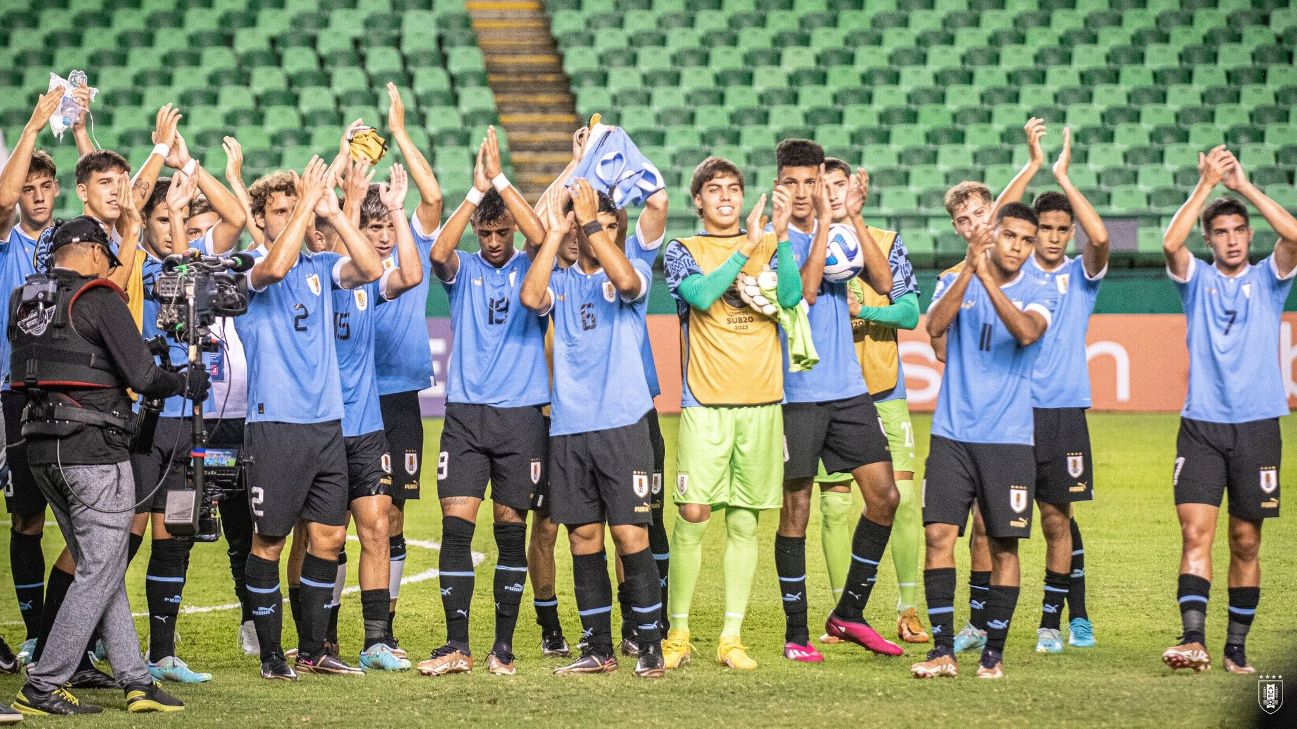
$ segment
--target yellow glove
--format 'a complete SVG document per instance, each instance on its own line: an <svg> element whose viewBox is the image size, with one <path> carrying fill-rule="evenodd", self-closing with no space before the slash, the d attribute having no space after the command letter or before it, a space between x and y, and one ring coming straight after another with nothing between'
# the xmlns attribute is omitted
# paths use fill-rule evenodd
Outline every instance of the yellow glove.
<svg viewBox="0 0 1297 729"><path fill-rule="evenodd" d="M362 127L353 134L349 141L349 149L352 160L357 161L366 161L372 165L377 163L384 155L387 149L387 141L380 136L374 128L368 127Z"/></svg>

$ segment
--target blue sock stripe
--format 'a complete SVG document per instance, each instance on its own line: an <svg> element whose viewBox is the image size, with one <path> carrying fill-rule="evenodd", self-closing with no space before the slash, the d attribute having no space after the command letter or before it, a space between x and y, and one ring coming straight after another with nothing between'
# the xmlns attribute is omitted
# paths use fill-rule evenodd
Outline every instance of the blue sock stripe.
<svg viewBox="0 0 1297 729"><path fill-rule="evenodd" d="M334 589L337 580L325 583L327 582L317 582L304 577L301 577L301 584L308 587L324 589Z"/></svg>
<svg viewBox="0 0 1297 729"><path fill-rule="evenodd" d="M549 600L533 600L533 605L537 607L546 607L557 606L558 602L557 598Z"/></svg>
<svg viewBox="0 0 1297 729"><path fill-rule="evenodd" d="M527 572L528 567L524 566L518 567L514 566L496 565L495 569L498 571ZM442 573L445 574L450 574L448 573Z"/></svg>
<svg viewBox="0 0 1297 729"><path fill-rule="evenodd" d="M1084 553L1084 549L1077 549L1072 551L1072 555L1074 556L1083 555Z"/></svg>
<svg viewBox="0 0 1297 729"><path fill-rule="evenodd" d="M1062 588L1046 585L1044 588L1046 592L1051 592L1067 594L1070 590L1067 588Z"/></svg>
<svg viewBox="0 0 1297 729"><path fill-rule="evenodd" d="M929 607L927 611L929 615L950 613L954 612L954 606L949 606L947 607Z"/></svg>
<svg viewBox="0 0 1297 729"><path fill-rule="evenodd" d="M578 615L583 617L605 613L610 613L613 606L609 605L610 606L594 608L587 610L578 610Z"/></svg>
<svg viewBox="0 0 1297 729"><path fill-rule="evenodd" d="M653 553L653 558L658 561L664 561L670 559L670 551L665 553Z"/></svg>
<svg viewBox="0 0 1297 729"><path fill-rule="evenodd" d="M279 592L281 587L280 583L277 582L273 587L267 588L262 588L256 587L250 584L246 584L246 589L250 592L261 594L269 594Z"/></svg>
<svg viewBox="0 0 1297 729"><path fill-rule="evenodd" d="M879 565L878 561L871 560L858 556L853 553L852 556L853 560L858 561L862 563L875 566Z"/></svg>
<svg viewBox="0 0 1297 729"><path fill-rule="evenodd" d="M662 603L660 602L650 606L646 607L642 607L632 606L633 611L638 612L651 612L662 609Z"/></svg>
<svg viewBox="0 0 1297 729"><path fill-rule="evenodd" d="M1186 595L1179 598L1178 601L1180 604L1184 604L1188 602L1202 602L1204 605L1208 603L1208 599L1206 596L1198 595Z"/></svg>
<svg viewBox="0 0 1297 729"><path fill-rule="evenodd" d="M442 577L475 577L475 572L471 571L463 572L465 571L443 571L438 574Z"/></svg>
<svg viewBox="0 0 1297 729"><path fill-rule="evenodd" d="M1229 605L1228 610L1230 613L1247 616L1255 615L1256 611L1256 608L1249 609L1245 608L1239 608Z"/></svg>
<svg viewBox="0 0 1297 729"><path fill-rule="evenodd" d="M1082 578L1086 575L1084 569L1078 569L1071 571L1071 577L1075 579L1076 578Z"/></svg>
<svg viewBox="0 0 1297 729"><path fill-rule="evenodd" d="M39 583L23 584L14 584L15 589L27 589L44 588L44 582L37 582Z"/></svg>
<svg viewBox="0 0 1297 729"><path fill-rule="evenodd" d="M779 581L784 582L797 582L804 581L806 578L805 574L801 576L791 577L778 576Z"/></svg>
<svg viewBox="0 0 1297 729"><path fill-rule="evenodd" d="M187 580L185 577L163 576L146 575L146 580L149 581L176 583L183 583Z"/></svg>
<svg viewBox="0 0 1297 729"><path fill-rule="evenodd" d="M969 586L970 590L989 591L989 586L983 586L970 583Z"/></svg>
<svg viewBox="0 0 1297 729"><path fill-rule="evenodd" d="M647 624L640 624L637 626L639 630L644 630L646 631L655 629L659 627L657 623L649 623Z"/></svg>

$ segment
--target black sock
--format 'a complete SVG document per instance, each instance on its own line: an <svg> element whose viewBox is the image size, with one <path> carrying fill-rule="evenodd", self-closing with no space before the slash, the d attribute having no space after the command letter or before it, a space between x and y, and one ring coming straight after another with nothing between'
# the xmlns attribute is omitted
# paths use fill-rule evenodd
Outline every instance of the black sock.
<svg viewBox="0 0 1297 729"><path fill-rule="evenodd" d="M636 553L622 556L623 570L626 578L624 583L635 622L636 640L641 652L652 646L657 646L661 643L660 615L664 612L656 566L650 548Z"/></svg>
<svg viewBox="0 0 1297 729"><path fill-rule="evenodd" d="M252 621L252 612L246 588L246 563L251 547L252 530L251 517L246 501L238 499L222 500L220 507L223 531L227 544L227 553L236 596L241 606L241 622Z"/></svg>
<svg viewBox="0 0 1297 729"><path fill-rule="evenodd" d="M247 559L245 580L255 628L260 648L260 656L263 661L274 652L282 651L282 614L281 609L282 599L278 563L250 554Z"/></svg>
<svg viewBox="0 0 1297 729"><path fill-rule="evenodd" d="M494 525L493 532L497 548L497 562L493 584L495 607L495 648L511 652L514 633L527 574L526 547L526 524L503 523Z"/></svg>
<svg viewBox="0 0 1297 729"><path fill-rule="evenodd" d="M1085 561L1084 550L1081 532L1075 519L1071 519L1070 525L1072 544L1071 571L1067 602L1070 619L1075 619L1079 618L1088 619L1086 604L1085 572L1084 565Z"/></svg>
<svg viewBox="0 0 1297 729"><path fill-rule="evenodd" d="M156 663L164 658L175 655L175 628L186 578L185 567L185 557L193 545L192 541L169 538L170 539L154 539L146 573L146 596L150 618L149 627L149 660Z"/></svg>
<svg viewBox="0 0 1297 729"><path fill-rule="evenodd" d="M128 538L128 564L132 561L138 552L142 545L144 538L142 534L136 534L132 532Z"/></svg>
<svg viewBox="0 0 1297 729"><path fill-rule="evenodd" d="M875 583L878 567L890 537L892 525L881 525L862 515L855 530L852 545L852 558L843 592L834 611L837 616L846 620L863 621L863 612L868 602Z"/></svg>
<svg viewBox="0 0 1297 729"><path fill-rule="evenodd" d="M1178 581L1177 597L1181 613L1183 630L1182 643L1205 643L1205 622L1210 590L1210 581L1192 574L1180 574Z"/></svg>
<svg viewBox="0 0 1297 729"><path fill-rule="evenodd" d="M1231 648L1237 648L1240 652L1244 649L1246 638L1254 619L1260 596L1260 587L1228 587L1228 621L1225 645L1227 653Z"/></svg>
<svg viewBox="0 0 1297 729"><path fill-rule="evenodd" d="M991 576L991 571L970 571L969 589L970 625L980 630L986 630L985 610L987 602Z"/></svg>
<svg viewBox="0 0 1297 729"><path fill-rule="evenodd" d="M605 552L601 551L592 555L573 555L575 593L578 610L583 630L583 639L590 653L603 657L612 656L611 621L612 587L608 576Z"/></svg>
<svg viewBox="0 0 1297 729"><path fill-rule="evenodd" d="M227 553L230 563L230 570L233 580L235 593L241 607L240 622L247 622L253 619L251 604L246 586L246 564L249 555L245 552L237 552L231 548Z"/></svg>
<svg viewBox="0 0 1297 729"><path fill-rule="evenodd" d="M54 565L49 574L37 642L32 655L32 663L38 662L46 645L56 617L59 610L74 579L74 575L66 572Z"/></svg>
<svg viewBox="0 0 1297 729"><path fill-rule="evenodd" d="M40 633L45 591L45 562L41 546L42 534L29 535L11 531L10 544L10 561L14 586L20 612L25 626L27 639L36 638Z"/></svg>
<svg viewBox="0 0 1297 729"><path fill-rule="evenodd" d="M670 630L668 610L664 608L668 604L669 588L668 581L670 558L670 549L667 533L660 509L655 513L653 522L649 526L649 543L655 563L659 579L660 591L660 599L663 606L659 622L663 633Z"/></svg>
<svg viewBox="0 0 1297 729"><path fill-rule="evenodd" d="M1069 590L1069 575L1065 573L1054 572L1047 569L1044 580L1044 590L1041 619L1039 627L1049 629L1059 629L1062 610Z"/></svg>
<svg viewBox="0 0 1297 729"><path fill-rule="evenodd" d="M633 611L630 593L625 582L617 584L616 595L621 617L621 640L635 640L636 617Z"/></svg>
<svg viewBox="0 0 1297 729"><path fill-rule="evenodd" d="M385 641L387 636L387 618L390 596L388 590L382 589L364 590L360 592L364 633L363 648L367 650L374 645Z"/></svg>
<svg viewBox="0 0 1297 729"><path fill-rule="evenodd" d="M558 614L558 600L556 594L547 598L535 597L533 601L533 605L536 612L536 621L541 629L542 637L546 639L562 635L562 629Z"/></svg>
<svg viewBox="0 0 1297 729"><path fill-rule="evenodd" d="M299 637L302 633L303 618L302 613L301 587L300 584L295 585L290 583L288 590L288 599L290 607L290 613L294 621Z"/></svg>
<svg viewBox="0 0 1297 729"><path fill-rule="evenodd" d="M299 631L299 656L311 659L319 657L323 651L323 644L327 637L329 614L329 606L336 581L337 565L336 559L323 559L309 553L304 557L301 579L301 594L303 625L303 630Z"/></svg>
<svg viewBox="0 0 1297 729"><path fill-rule="evenodd" d="M334 592L339 593L337 601L331 593L327 607L328 615L326 634L326 641L335 645L339 645L338 628L338 623L341 605L338 581L345 579L345 566L347 559L347 554L345 548L340 550L335 568L335 585Z"/></svg>
<svg viewBox="0 0 1297 729"><path fill-rule="evenodd" d="M1016 607L1020 591L1019 586L999 585L990 585L985 613L987 636L986 649L1002 653L1012 617Z"/></svg>
<svg viewBox="0 0 1297 729"><path fill-rule="evenodd" d="M403 533L389 536L389 575L393 577L395 582L400 578L392 573L397 571L391 567L392 563L401 563L402 568L407 555L407 546ZM387 623L387 633L390 640L389 644L395 646L395 640L393 634L393 625L396 614L396 610L389 608ZM394 595L399 593L399 582L394 585L389 585L389 606L392 605L390 601L395 600ZM397 592L390 592L394 587Z"/></svg>
<svg viewBox="0 0 1297 729"><path fill-rule="evenodd" d="M954 604L956 585L956 569L952 568L925 569L924 574L925 600L927 604L928 618L933 631L934 646L939 649L944 647L948 652L953 652L954 631Z"/></svg>
<svg viewBox="0 0 1297 729"><path fill-rule="evenodd" d="M786 623L785 630L785 641L805 646L809 641L807 622L808 603L806 597L806 576L805 537L791 537L775 534L775 563Z"/></svg>
<svg viewBox="0 0 1297 729"><path fill-rule="evenodd" d="M440 586L447 630L447 642L465 653L469 652L469 614L474 588L474 568L472 563L471 546L474 529L474 523L457 517L449 516L443 519L442 545L439 555Z"/></svg>

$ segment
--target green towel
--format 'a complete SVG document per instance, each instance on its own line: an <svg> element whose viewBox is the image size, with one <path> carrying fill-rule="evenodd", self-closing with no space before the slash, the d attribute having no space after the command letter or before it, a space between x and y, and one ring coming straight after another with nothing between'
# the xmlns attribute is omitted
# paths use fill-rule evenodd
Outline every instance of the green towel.
<svg viewBox="0 0 1297 729"><path fill-rule="evenodd" d="M777 316L778 323L787 336L789 359L789 371L794 372L810 371L820 360L813 342L808 312L810 308L804 299L792 308L780 307ZM778 301L776 286L762 288L763 295L770 301Z"/></svg>

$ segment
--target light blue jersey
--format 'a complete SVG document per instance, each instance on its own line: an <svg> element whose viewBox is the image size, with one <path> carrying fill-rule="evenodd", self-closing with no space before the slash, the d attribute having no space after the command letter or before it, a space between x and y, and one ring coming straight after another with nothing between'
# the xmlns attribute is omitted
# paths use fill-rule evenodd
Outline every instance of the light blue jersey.
<svg viewBox="0 0 1297 729"><path fill-rule="evenodd" d="M652 274L642 260L632 260L631 264L643 280L642 294L632 301L624 300L602 269L592 274L580 272L579 263L553 272L549 288L553 303L550 315L554 321L553 383L551 437L623 427L637 423L653 406L643 368L641 346L645 333L644 320Z"/></svg>
<svg viewBox="0 0 1297 729"><path fill-rule="evenodd" d="M1041 343L1041 351L1037 357L1033 379L1033 405L1039 408L1089 408L1091 404L1091 391L1086 350L1086 335L1101 283L1107 272L1107 267L1092 278L1088 275L1081 257L1067 259L1054 271L1044 271L1033 254L1024 265L1023 270L1055 289L1059 301L1053 320Z"/></svg>
<svg viewBox="0 0 1297 729"><path fill-rule="evenodd" d="M344 437L352 437L383 430L383 424L376 379L374 349L376 312L380 303L388 274L378 281L369 283L350 290L336 288L333 292L333 329L344 410L342 425Z"/></svg>
<svg viewBox="0 0 1297 729"><path fill-rule="evenodd" d="M1188 393L1182 415L1187 418L1208 422L1232 424L1281 417L1289 413L1279 356L1279 334L1284 303L1292 287L1297 268L1281 279L1272 255L1231 278L1204 260L1195 258L1183 281L1171 276L1181 297L1187 321L1187 344L1190 361Z"/></svg>
<svg viewBox="0 0 1297 729"><path fill-rule="evenodd" d="M826 279L821 282L815 303L809 306L809 319L813 343L820 357L819 363L809 370L798 372L789 372L786 333L780 328L780 337L783 354L785 403L816 403L853 398L869 392L855 352L850 313L847 300L848 293L847 284L831 282ZM788 231L788 238L798 267L802 267L809 256L815 232L803 232L790 225Z"/></svg>
<svg viewBox="0 0 1297 729"><path fill-rule="evenodd" d="M333 289L342 288L338 277L345 258L336 253L325 252L313 254L299 253L296 263L283 280L251 294L247 313L234 319L237 332L245 347L248 369L247 422L323 423L342 419L344 412L333 329ZM258 266L265 257L258 257Z"/></svg>
<svg viewBox="0 0 1297 729"><path fill-rule="evenodd" d="M646 264L647 268L651 272L655 260L665 238L665 233L655 241L645 244L640 234L637 223L636 232L625 241L625 252L629 259L633 261L637 260ZM645 329L641 352L641 356L650 393L652 397L658 396L661 392L659 381L647 328L647 319L645 318L644 325Z"/></svg>
<svg viewBox="0 0 1297 729"><path fill-rule="evenodd" d="M422 390L430 386L434 378L432 356L429 344L426 316L430 277L429 255L440 229L425 236L416 217L411 217L410 225L416 247L425 270L424 278L420 283L392 301L382 301L374 311L374 357L379 395ZM399 266L398 252L394 250L391 256L383 262L385 269L390 270Z"/></svg>
<svg viewBox="0 0 1297 729"><path fill-rule="evenodd" d="M919 295L920 289L908 252L900 233L898 231L888 256L889 269L892 273L892 287L889 293L890 302L894 303L903 296L910 294ZM897 356L897 383L894 388L875 394L873 398L875 402L907 399L907 394L902 359Z"/></svg>
<svg viewBox="0 0 1297 729"><path fill-rule="evenodd" d="M163 271L163 262L141 247L137 254L145 257L141 267L141 283L145 295L142 304L143 317L141 324L142 336L147 340L160 335L165 338L169 346L170 361L173 366L180 367L187 365L188 360L187 347L164 333L156 325L161 302L155 295L154 288L157 278ZM192 413L190 401L181 394L165 399L161 417L178 418L189 417ZM190 249L199 251L204 255L212 255L212 234L210 229L205 235L188 243ZM203 352L203 361L212 375L216 374L212 369L214 359L211 353ZM211 397L202 405L204 414L213 412L214 406Z"/></svg>
<svg viewBox="0 0 1297 729"><path fill-rule="evenodd" d="M953 440L969 443L1017 444L1034 445L1034 418L1032 402L1032 373L1041 348L1041 339L1026 347L1020 346L1001 320L983 284L975 275L968 285L960 310L948 331L947 359L931 433ZM1002 292L1019 310L1039 312L1050 323L1057 304L1057 291L1043 281L1020 271L1015 279L1001 287ZM940 300L959 273L951 271L940 278L930 309Z"/></svg>
<svg viewBox="0 0 1297 729"><path fill-rule="evenodd" d="M500 268L493 267L480 254L455 251L459 264L455 278L443 284L448 294L454 339L449 365L447 402L508 408L542 405L549 402L549 376L545 355L545 320L521 305L519 292L533 259L519 250Z"/></svg>
<svg viewBox="0 0 1297 729"><path fill-rule="evenodd" d="M19 225L15 224L6 238L0 242L0 287L3 287L4 299L3 310L0 315L0 373L3 379L3 389L9 389L11 345L7 335L9 321L8 298L14 289L22 285L28 276L35 273L36 240L23 233Z"/></svg>

